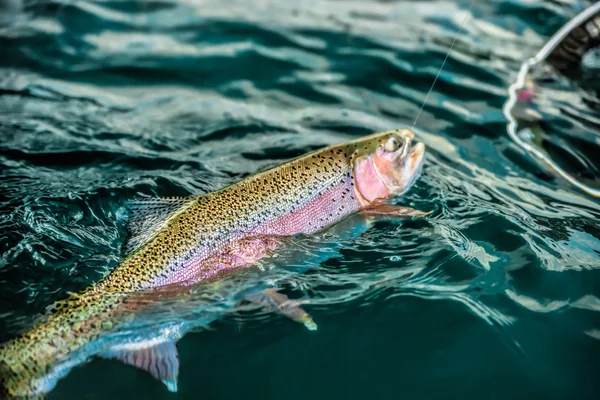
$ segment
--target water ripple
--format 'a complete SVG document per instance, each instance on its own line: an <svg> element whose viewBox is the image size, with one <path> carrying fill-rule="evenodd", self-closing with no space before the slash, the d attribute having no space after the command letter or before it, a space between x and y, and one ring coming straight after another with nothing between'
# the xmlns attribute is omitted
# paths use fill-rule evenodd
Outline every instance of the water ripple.
<svg viewBox="0 0 600 400"><path fill-rule="evenodd" d="M182 339L182 393L201 391L210 397L242 397L229 374L209 375L214 371L245 368L237 379L254 379L245 386L277 387L283 380L289 385L265 394L259 387L255 394L274 399L273 392L305 399L308 379L321 388L320 397L355 398L379 395L379 388L411 398L431 398L433 386L462 399L477 393L499 393L502 397L597 398L596 377L591 374L599 339L600 205L531 160L507 138L501 108L521 64L588 1L477 1L416 126L417 137L428 146L423 175L412 190L397 202L433 213L421 221L348 221L319 236L294 238L278 253L242 275L166 299L132 321L120 334L135 332L142 338L154 333L158 320L168 332L200 332ZM54 301L101 278L118 263L125 234L124 202L139 195L186 195L213 191L255 172L317 148L381 130L411 125L471 2L328 1L286 2L268 0L248 1L51 1L25 1L21 12L0 28L0 226L1 340L7 339L32 323ZM547 134L534 138L589 183L598 182L597 150L600 124L597 96L574 81L554 76L543 84L536 110L548 124ZM239 304L246 290L276 285L314 316L320 331L307 339L298 327L251 304ZM93 363L68 377L51 396L80 399L82 385L93 387L91 398L139 397L131 375L114 377L115 385L98 385L97 375L106 378L117 365ZM368 393L343 393L335 374L351 377L358 363L367 363ZM275 365L297 348L292 362L286 358L285 378L275 382L277 370L252 376L258 365ZM352 362L329 364L324 354L346 354ZM196 368L209 378L197 383L188 374ZM143 389L147 398L160 398L160 389ZM397 354L387 365L373 354ZM510 378L514 385L505 385L498 377Z"/></svg>

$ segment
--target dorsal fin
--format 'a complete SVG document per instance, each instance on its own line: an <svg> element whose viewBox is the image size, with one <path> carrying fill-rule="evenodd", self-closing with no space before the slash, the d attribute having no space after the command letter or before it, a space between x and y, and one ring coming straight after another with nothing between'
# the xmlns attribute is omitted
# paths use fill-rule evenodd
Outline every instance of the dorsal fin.
<svg viewBox="0 0 600 400"><path fill-rule="evenodd" d="M154 345L130 350L122 349L112 350L102 354L100 356L106 358L114 358L119 360L126 364L131 365L146 371L166 385L169 391L173 392L177 392L177 383L179 368L179 357L175 343L171 341L166 341Z"/></svg>
<svg viewBox="0 0 600 400"><path fill-rule="evenodd" d="M156 198L143 198L130 201L125 206L128 212L129 219L127 223L128 237L123 246L123 254L127 255L141 246L153 238L157 231L164 227L169 221L181 211L187 209L198 197L158 197Z"/></svg>

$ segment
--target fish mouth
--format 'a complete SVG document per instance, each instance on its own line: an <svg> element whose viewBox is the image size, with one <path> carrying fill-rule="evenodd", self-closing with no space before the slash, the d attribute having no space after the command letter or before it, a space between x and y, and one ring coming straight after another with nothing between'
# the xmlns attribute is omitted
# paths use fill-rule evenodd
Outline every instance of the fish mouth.
<svg viewBox="0 0 600 400"><path fill-rule="evenodd" d="M409 167L414 170L419 169L422 165L423 160L425 152L425 145L421 142L417 142L407 154L407 162Z"/></svg>
<svg viewBox="0 0 600 400"><path fill-rule="evenodd" d="M402 193L406 192L414 183L420 175L422 168L424 159L425 149L425 145L420 142L413 146L411 150L408 152L407 157L404 161L404 169L402 172L403 177L402 182L403 186Z"/></svg>
<svg viewBox="0 0 600 400"><path fill-rule="evenodd" d="M398 130L395 135L401 140L402 144L399 149L395 152L394 157L398 159L404 160L407 156L411 150L411 145L414 138L414 133L409 130Z"/></svg>
<svg viewBox="0 0 600 400"><path fill-rule="evenodd" d="M414 163L418 163L422 157L426 146L419 142L413 146L414 134L412 131L405 129L396 131L394 136L401 141L402 145L394 152L392 157L401 165L406 161L412 164Z"/></svg>
<svg viewBox="0 0 600 400"><path fill-rule="evenodd" d="M399 168L408 168L411 170L417 170L422 162L425 150L425 145L419 141L413 145L414 133L408 130L402 130L397 132L397 138L402 141L402 145L394 153L392 157Z"/></svg>
<svg viewBox="0 0 600 400"><path fill-rule="evenodd" d="M396 132L397 137L402 141L402 145L393 155L395 168L394 179L389 179L385 180L388 187L399 194L406 192L416 180L420 174L423 165L425 150L425 145L419 141L413 145L414 133L407 129L403 129Z"/></svg>
<svg viewBox="0 0 600 400"><path fill-rule="evenodd" d="M418 168L422 162L425 150L425 146L423 143L419 142L413 145L414 133L407 129L397 130L397 135L402 139L403 143L401 147L397 151L395 157L406 163L409 168L414 169Z"/></svg>

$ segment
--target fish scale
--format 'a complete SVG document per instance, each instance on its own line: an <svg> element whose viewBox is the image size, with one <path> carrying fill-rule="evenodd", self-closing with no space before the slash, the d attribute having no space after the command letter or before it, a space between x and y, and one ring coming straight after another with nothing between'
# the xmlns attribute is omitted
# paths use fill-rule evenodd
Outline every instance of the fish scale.
<svg viewBox="0 0 600 400"><path fill-rule="evenodd" d="M360 205L353 192L351 156L356 144L344 144L301 157L280 166L255 175L211 194L194 198L191 205L172 220L168 228L161 232L147 245L134 252L104 281L99 285L106 290L138 290L187 280L204 272L192 270L181 271L182 267L189 264L190 259L205 259L211 254L225 248L232 242L247 236L276 234L286 236L317 231L359 209ZM306 219L307 211L313 215L328 196L334 196L339 192L339 198L348 200L343 203L336 202L337 208L334 212L327 212L317 220ZM278 225L279 229L266 229L270 225Z"/></svg>
<svg viewBox="0 0 600 400"><path fill-rule="evenodd" d="M375 187L380 192L384 181L368 181L378 174L370 160L393 135L395 144L407 137L404 148L395 147L392 152L379 158L381 166L388 168L390 163L399 163L400 167L410 166L411 175L405 186L409 187L420 170L423 146L416 146L414 157L399 157L400 152L409 148L413 134L390 131L373 135L351 142L327 147L252 176L212 193L188 198L156 199L137 203L131 226L139 230L124 247L131 251L112 272L98 283L57 303L46 318L18 337L4 345L0 353L0 395L23 396L48 392L72 366L65 361L75 353L73 364L81 363L93 355L104 353L117 354L109 344L100 345L95 342L102 334L112 331L120 324L131 320L137 310L147 304L149 290L172 284L189 284L217 279L238 269L250 266L277 247L282 237L316 232L361 209L364 200L359 192ZM357 160L370 166L371 175L359 181L355 175ZM174 357L158 358L148 349L148 357L173 361ZM131 355L121 358L126 362L140 359ZM164 381L170 389L176 389L176 382ZM153 370L153 376L166 376L164 371ZM167 344L164 349L175 349Z"/></svg>

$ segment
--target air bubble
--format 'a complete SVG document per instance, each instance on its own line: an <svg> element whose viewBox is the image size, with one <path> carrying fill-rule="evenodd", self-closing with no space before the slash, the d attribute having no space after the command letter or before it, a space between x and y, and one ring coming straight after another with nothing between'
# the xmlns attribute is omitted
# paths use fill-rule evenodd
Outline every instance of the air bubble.
<svg viewBox="0 0 600 400"><path fill-rule="evenodd" d="M398 256L394 256L396 255L390 257L390 261L394 262L398 262L402 260L402 258Z"/></svg>

